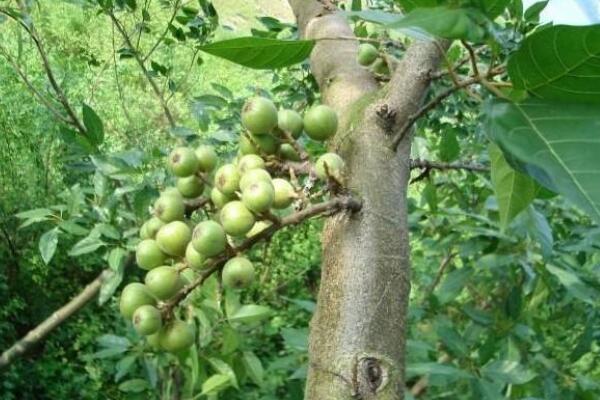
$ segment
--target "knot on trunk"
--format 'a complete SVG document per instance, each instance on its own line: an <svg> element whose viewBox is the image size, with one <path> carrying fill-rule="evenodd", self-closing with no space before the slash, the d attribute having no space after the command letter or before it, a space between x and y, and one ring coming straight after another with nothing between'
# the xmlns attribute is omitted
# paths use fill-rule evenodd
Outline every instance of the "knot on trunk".
<svg viewBox="0 0 600 400"><path fill-rule="evenodd" d="M378 357L371 355L365 355L355 361L353 367L354 371L353 382L353 390L354 398L364 400L375 399L379 398L378 395L386 386L389 380L389 376L391 372L391 365L386 361L384 357Z"/></svg>

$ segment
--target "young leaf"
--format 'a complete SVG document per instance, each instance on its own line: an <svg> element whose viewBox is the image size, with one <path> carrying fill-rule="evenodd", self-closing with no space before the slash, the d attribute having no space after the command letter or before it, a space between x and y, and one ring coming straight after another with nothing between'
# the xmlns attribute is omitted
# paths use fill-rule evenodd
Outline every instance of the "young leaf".
<svg viewBox="0 0 600 400"><path fill-rule="evenodd" d="M199 47L200 50L213 55L253 69L275 69L284 67L299 63L305 60L310 54L315 44L315 40L298 40L292 41L253 37L242 37L233 39L210 43Z"/></svg>
<svg viewBox="0 0 600 400"><path fill-rule="evenodd" d="M499 209L501 228L504 230L517 215L528 207L535 197L537 188L536 184L531 178L512 169L504 157L501 150L497 146L492 144L489 148L489 152L491 161L491 178Z"/></svg>
<svg viewBox="0 0 600 400"><path fill-rule="evenodd" d="M202 391L199 397L217 393L230 385L230 380L229 376L220 374L215 374L208 378L202 385Z"/></svg>
<svg viewBox="0 0 600 400"><path fill-rule="evenodd" d="M270 308L266 306L250 304L241 306L233 315L228 317L230 322L235 322L250 323L259 321L270 316L271 312Z"/></svg>
<svg viewBox="0 0 600 400"><path fill-rule="evenodd" d="M219 359L212 357L208 359L209 362L216 371L223 375L228 376L231 383L234 388L239 389L239 386L237 380L236 375L232 367L225 362Z"/></svg>
<svg viewBox="0 0 600 400"><path fill-rule="evenodd" d="M58 236L59 232L58 228L53 228L45 233L40 237L39 244L39 249L43 260L45 264L49 264L56 250L58 241Z"/></svg>

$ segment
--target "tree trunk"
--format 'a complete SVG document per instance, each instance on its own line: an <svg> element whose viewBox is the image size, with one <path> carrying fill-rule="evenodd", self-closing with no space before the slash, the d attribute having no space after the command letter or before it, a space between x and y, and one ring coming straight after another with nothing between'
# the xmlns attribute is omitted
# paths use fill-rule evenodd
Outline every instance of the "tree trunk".
<svg viewBox="0 0 600 400"><path fill-rule="evenodd" d="M311 56L311 68L321 88L323 102L333 107L340 118L340 127L331 148L346 160L346 185L363 200L362 212L330 218L324 229L322 275L317 308L311 324L309 355L310 361L305 398L310 400L373 399L403 399L407 301L410 289L409 276L409 253L406 199L409 172L410 134L402 140L396 153L392 148L392 137L420 105L429 84L429 73L437 68L440 56L439 46L431 42L417 42L410 47L386 87L381 89L368 69L359 66L356 60L358 42L350 40L319 40ZM354 36L343 16L334 13L335 7L327 0L289 0L297 19L301 35L306 38L333 38Z"/></svg>

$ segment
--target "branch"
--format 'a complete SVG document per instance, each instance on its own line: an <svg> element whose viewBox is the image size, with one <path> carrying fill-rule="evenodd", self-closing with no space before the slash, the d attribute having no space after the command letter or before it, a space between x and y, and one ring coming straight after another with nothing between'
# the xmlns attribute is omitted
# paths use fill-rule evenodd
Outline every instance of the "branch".
<svg viewBox="0 0 600 400"><path fill-rule="evenodd" d="M236 247L231 249L219 257L212 260L195 280L181 290L163 306L163 313L167 315L196 288L203 284L206 279L219 270L229 259L242 252L249 249L258 242L269 239L278 231L284 227L298 224L312 217L323 214L329 214L345 210L356 212L360 210L362 206L361 202L349 196L340 196L321 203L315 204L281 219L256 235L246 240Z"/></svg>
<svg viewBox="0 0 600 400"><path fill-rule="evenodd" d="M160 89L146 67L144 62L137 48L133 44L128 34L117 18L115 16L112 10L105 10L107 14L111 19L113 23L121 35L126 44L131 50L135 59L147 80L150 84L163 109L163 111L167 119L169 124L172 128L176 126L175 120L168 106Z"/></svg>
<svg viewBox="0 0 600 400"><path fill-rule="evenodd" d="M474 172L485 172L489 171L489 167L485 165L476 163L462 162L456 162L450 163L433 161L418 159L410 159L410 165L411 169L425 169L429 170L433 169L442 170L464 170Z"/></svg>
<svg viewBox="0 0 600 400"><path fill-rule="evenodd" d="M167 24L167 26L158 39L143 59L144 64L151 56L153 53L163 41L169 31L170 26L174 20L180 8L181 0L177 0L174 6L174 10Z"/></svg>

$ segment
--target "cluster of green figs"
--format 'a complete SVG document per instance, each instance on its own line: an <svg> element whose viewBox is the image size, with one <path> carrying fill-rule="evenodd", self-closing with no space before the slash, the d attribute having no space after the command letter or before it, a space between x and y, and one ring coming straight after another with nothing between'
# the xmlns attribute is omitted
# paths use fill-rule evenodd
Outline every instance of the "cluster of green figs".
<svg viewBox="0 0 600 400"><path fill-rule="evenodd" d="M313 140L325 141L337 132L338 122L336 112L326 105L315 105L302 116L294 110L278 110L272 100L262 97L253 97L246 102L241 112L241 121L245 131L240 138L238 156L231 162L221 163L213 147L206 145L195 147L177 147L168 156L167 167L176 180L174 186L164 189L152 207L152 217L143 224L140 230L140 241L136 249L137 266L148 271L143 282L130 283L123 289L120 299L120 313L132 322L136 331L147 339L154 348L174 352L184 350L193 344L195 336L193 326L173 315L173 304L165 307L182 288L194 279L194 273L205 270L215 258L227 255L236 242L258 234L272 224L273 211L291 208L301 189L282 177L273 177L267 169L269 160L281 163L298 161L300 148L296 140L304 133ZM245 288L252 284L255 274L253 263L242 255L232 255L220 270L223 287L235 290ZM326 181L332 178L340 180L344 163L336 153L326 153L320 157L311 169L318 179ZM205 199L206 218L194 225L189 217L189 206L197 199Z"/></svg>
<svg viewBox="0 0 600 400"><path fill-rule="evenodd" d="M359 45L357 60L359 64L365 67L370 67L373 72L382 75L386 75L390 73L389 68L387 63L384 57L380 55L379 51L373 44L369 43L363 43Z"/></svg>

